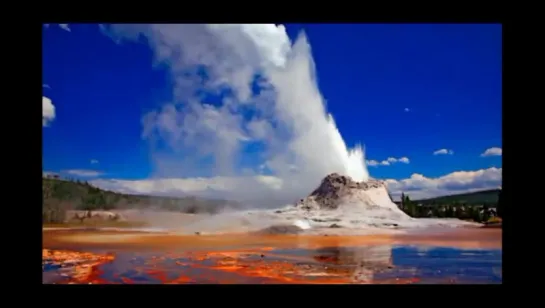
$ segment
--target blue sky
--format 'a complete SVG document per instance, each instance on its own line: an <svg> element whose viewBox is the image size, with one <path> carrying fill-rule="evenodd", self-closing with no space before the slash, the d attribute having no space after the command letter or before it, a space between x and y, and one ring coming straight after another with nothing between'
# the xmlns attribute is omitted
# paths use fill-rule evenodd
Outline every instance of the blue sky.
<svg viewBox="0 0 545 308"><path fill-rule="evenodd" d="M310 57L315 63L318 88L348 147L364 143L371 177L390 180L395 195L408 189L418 196L424 196L501 186L502 64L501 25L393 24L331 25L327 24L271 26L256 39L250 26L218 29L205 26L91 25L51 25L43 26L43 96L52 101L54 115L44 106L43 149L43 170L88 179L106 188L138 193L225 195L237 198L243 191L234 192L221 181L249 176L278 177L288 183L280 161L276 167L264 168L266 161L282 156L280 150L286 136L276 123L285 113L273 107L283 105L274 99L256 98L254 103L243 103L244 91L240 81L248 67L253 69L251 95L257 96L255 77L267 79L269 69L260 69L263 62L279 64L283 49L295 43L302 29L311 48L311 56L299 47L300 62L292 61L291 67L296 67ZM255 138L249 122L261 115L275 132L269 137ZM302 170L313 169L303 159L308 157L298 152L285 154L290 157L296 156ZM193 188L192 178L209 178L205 187ZM295 69L290 73L283 72L274 87L296 74ZM381 165L382 160L403 157L409 161ZM180 77L207 80L187 86ZM308 137L306 146L312 151L317 140ZM302 91L285 96L306 100ZM239 93L230 98L213 91ZM298 100L285 105L293 112ZM225 105L237 100L236 111ZM288 196L305 193L302 187ZM284 119L286 129L295 125ZM220 34L220 39L203 42ZM433 154L442 148L447 154ZM176 123L167 122L171 114ZM301 105L304 112L313 108ZM224 122L212 123L213 118ZM297 128L299 135L306 130Z"/></svg>

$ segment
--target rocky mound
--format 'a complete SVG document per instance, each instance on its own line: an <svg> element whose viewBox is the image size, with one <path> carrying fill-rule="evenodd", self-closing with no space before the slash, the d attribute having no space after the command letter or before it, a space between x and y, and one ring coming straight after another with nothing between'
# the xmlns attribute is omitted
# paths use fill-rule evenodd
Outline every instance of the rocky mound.
<svg viewBox="0 0 545 308"><path fill-rule="evenodd" d="M340 175L336 173L332 173L324 178L318 188L317 188L306 198L299 201L296 206L306 210L319 209L325 209L329 210L336 209L344 202L351 197L357 194L361 195L361 191L366 191L374 189L386 188L384 182L372 179L366 182L356 182L349 177ZM371 202L373 200L365 200Z"/></svg>

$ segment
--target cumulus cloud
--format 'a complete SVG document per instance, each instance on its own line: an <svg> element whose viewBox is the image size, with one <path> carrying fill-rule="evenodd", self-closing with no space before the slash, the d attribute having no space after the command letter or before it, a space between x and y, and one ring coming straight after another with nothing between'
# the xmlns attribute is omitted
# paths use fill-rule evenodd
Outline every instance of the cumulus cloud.
<svg viewBox="0 0 545 308"><path fill-rule="evenodd" d="M269 24L235 25L175 25L171 24L151 25L116 25L101 25L101 30L117 43L148 44L154 55L153 64L166 67L173 82L173 101L145 115L142 120L142 138L149 142L155 164L155 177L162 178L194 180L200 179L199 183L213 181L207 186L207 193L229 194L239 200L254 197L267 198L274 196L291 201L308 193L327 173L336 172L362 179L368 178L363 150L357 146L351 150L346 147L331 115L326 112L323 99L317 86L314 63L309 42L303 32L293 43L289 38L283 25ZM254 164L243 169L239 167L246 155L253 155ZM254 196L250 187L265 187ZM234 187L226 182L244 184ZM228 191L223 187L230 187L236 192ZM211 93L220 99L210 99ZM264 178L262 174L273 176Z"/></svg>
<svg viewBox="0 0 545 308"><path fill-rule="evenodd" d="M55 111L55 107L52 102L50 98L43 96L42 99L42 123L43 127L49 126L47 125L54 120L56 115Z"/></svg>
<svg viewBox="0 0 545 308"><path fill-rule="evenodd" d="M444 149L437 150L433 152L433 155L452 155L454 154L453 150L442 148Z"/></svg>
<svg viewBox="0 0 545 308"><path fill-rule="evenodd" d="M64 170L63 173L83 177L96 177L100 176L104 174L103 172L93 170L77 169L73 169L69 170Z"/></svg>
<svg viewBox="0 0 545 308"><path fill-rule="evenodd" d="M496 156L501 156L502 154L502 148L497 147L493 147L484 151L481 155L481 157Z"/></svg>
<svg viewBox="0 0 545 308"><path fill-rule="evenodd" d="M388 157L387 159L381 161L373 160L367 160L367 165L370 166L389 166L396 163L402 163L406 164L410 163L410 162L409 158L405 157L396 158L392 157Z"/></svg>
<svg viewBox="0 0 545 308"><path fill-rule="evenodd" d="M409 195L413 200L438 196L452 194L489 189L495 189L501 186L502 180L502 168L493 168L484 169L473 171L459 171L435 178L428 178L421 174L413 174L410 178L401 180L388 179L386 181L389 190L394 197L398 197L403 192Z"/></svg>
<svg viewBox="0 0 545 308"><path fill-rule="evenodd" d="M276 195L281 193L286 188L282 179L272 176L256 175L258 176L232 177L224 177L220 176L204 178L171 178L136 180L125 180L115 179L107 180L99 179L91 181L94 186L125 193L180 196L189 195L212 198L225 198L232 199L238 197L242 190L256 198L265 193L269 198L273 206L276 202L285 200L275 199ZM501 187L502 179L502 168L491 168L473 171L458 171L434 178L427 177L421 174L413 174L410 178L399 180L385 179L389 190L394 199L398 199L402 191L414 200L452 194L462 193L487 189L495 189ZM309 189L305 194L311 193Z"/></svg>

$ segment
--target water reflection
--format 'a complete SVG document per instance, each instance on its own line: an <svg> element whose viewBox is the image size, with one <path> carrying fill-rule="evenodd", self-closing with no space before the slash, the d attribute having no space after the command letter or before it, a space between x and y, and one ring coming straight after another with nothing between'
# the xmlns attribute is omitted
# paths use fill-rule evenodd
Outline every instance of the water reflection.
<svg viewBox="0 0 545 308"><path fill-rule="evenodd" d="M339 269L345 269L347 276L351 276L351 281L355 283L502 283L502 250L474 250L424 246L406 246L376 245L360 247L329 247L318 249L313 252L313 259L317 261Z"/></svg>
<svg viewBox="0 0 545 308"><path fill-rule="evenodd" d="M328 247L315 250L313 257L316 261L347 269L349 276L353 282L366 283L373 283L375 274L393 268L392 245L381 245L379 246L355 247Z"/></svg>
<svg viewBox="0 0 545 308"><path fill-rule="evenodd" d="M333 240L330 246L314 248L306 247L279 249L272 247L257 246L253 248L228 250L219 248L214 251L191 251L168 253L164 251L117 251L113 260L108 259L106 263L96 262L101 259L98 254L84 253L66 253L59 255L68 261L62 264L54 264L65 268L70 262L76 264L75 276L66 280L78 283L255 283L365 283L502 283L502 250L475 250L419 246L403 246L383 245L337 246ZM46 262L44 266L44 281L60 281L58 276L53 277L58 270ZM73 262L76 257L82 261ZM52 254L43 254L46 258Z"/></svg>
<svg viewBox="0 0 545 308"><path fill-rule="evenodd" d="M417 271L415 275L430 283L434 283L445 278L454 283L502 283L502 249L460 249L448 247L397 246L393 251L394 264L400 268L415 267ZM398 277L402 273L397 273Z"/></svg>

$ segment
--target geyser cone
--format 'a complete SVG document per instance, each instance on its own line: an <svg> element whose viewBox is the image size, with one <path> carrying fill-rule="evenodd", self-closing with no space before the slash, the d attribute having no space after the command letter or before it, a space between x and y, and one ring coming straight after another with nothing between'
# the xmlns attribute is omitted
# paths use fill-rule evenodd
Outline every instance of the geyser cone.
<svg viewBox="0 0 545 308"><path fill-rule="evenodd" d="M407 217L390 199L386 186L383 181L376 180L372 179L365 182L356 182L351 177L340 175L337 173L332 173L325 177L319 186L306 198L297 204L297 206L307 210L316 210L321 209L330 210L337 209L342 206L351 207L356 207L360 209L368 208L366 209L380 208L390 210Z"/></svg>

